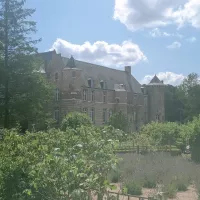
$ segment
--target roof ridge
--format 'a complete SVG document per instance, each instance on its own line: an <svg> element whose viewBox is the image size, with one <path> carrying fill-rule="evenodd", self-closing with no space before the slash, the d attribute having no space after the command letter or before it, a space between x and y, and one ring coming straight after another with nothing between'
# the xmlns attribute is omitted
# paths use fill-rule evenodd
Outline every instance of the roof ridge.
<svg viewBox="0 0 200 200"><path fill-rule="evenodd" d="M112 70L118 71L121 72L126 72L124 70L116 69L108 67L105 66L92 63L90 63L88 62L75 59L73 60L87 64L93 65L97 67L101 67L106 68ZM65 58L69 59L71 58L63 57L61 58Z"/></svg>

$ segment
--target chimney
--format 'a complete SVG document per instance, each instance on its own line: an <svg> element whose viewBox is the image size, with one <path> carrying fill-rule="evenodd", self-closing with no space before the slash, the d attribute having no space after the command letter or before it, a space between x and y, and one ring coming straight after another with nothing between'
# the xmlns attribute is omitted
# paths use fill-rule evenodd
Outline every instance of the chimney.
<svg viewBox="0 0 200 200"><path fill-rule="evenodd" d="M129 74L131 75L131 66L125 66L125 71Z"/></svg>

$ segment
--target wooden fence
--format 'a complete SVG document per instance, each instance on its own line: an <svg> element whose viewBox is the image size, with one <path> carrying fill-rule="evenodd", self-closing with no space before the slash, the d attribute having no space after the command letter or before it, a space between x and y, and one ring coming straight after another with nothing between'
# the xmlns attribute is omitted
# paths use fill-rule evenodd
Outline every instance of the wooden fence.
<svg viewBox="0 0 200 200"><path fill-rule="evenodd" d="M113 197L117 197L114 199L119 200L121 199L126 200L157 200L153 197L143 197L134 195L126 194L122 194L115 192L109 192L109 195L110 193Z"/></svg>
<svg viewBox="0 0 200 200"><path fill-rule="evenodd" d="M128 194L124 194L117 192L108 191L106 195L99 195L101 194L97 195L99 194L94 195L94 193L91 197L91 195L88 196L88 200L158 200L153 197L145 197L133 195Z"/></svg>

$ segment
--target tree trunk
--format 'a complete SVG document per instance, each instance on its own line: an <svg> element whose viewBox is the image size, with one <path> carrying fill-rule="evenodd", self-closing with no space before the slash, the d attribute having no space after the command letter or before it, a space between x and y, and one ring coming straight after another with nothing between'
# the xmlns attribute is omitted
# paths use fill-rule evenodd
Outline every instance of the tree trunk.
<svg viewBox="0 0 200 200"><path fill-rule="evenodd" d="M5 30L4 47L5 45L4 54L4 65L6 74L5 77L5 85L4 108L4 128L9 128L9 74L8 57L8 18L9 0L6 0L5 3L5 13L4 17L5 17L4 21L5 25L4 30Z"/></svg>

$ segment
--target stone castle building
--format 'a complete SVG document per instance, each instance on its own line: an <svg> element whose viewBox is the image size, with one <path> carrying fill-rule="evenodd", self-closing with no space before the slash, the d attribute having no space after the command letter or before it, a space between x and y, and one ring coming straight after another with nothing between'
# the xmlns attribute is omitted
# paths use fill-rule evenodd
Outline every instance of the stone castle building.
<svg viewBox="0 0 200 200"><path fill-rule="evenodd" d="M66 114L73 111L83 112L89 115L92 121L98 126L105 124L109 119L109 118L114 112L121 111L126 115L130 123L131 129L134 131L139 129L142 125L152 121L159 121L161 122L165 120L164 97L164 85L162 81L160 81L156 75L154 77L148 85L142 85L131 75L131 66L125 66L124 71L109 68L76 60L72 57L67 59L54 51L49 52L41 53L42 58L44 61L43 69L46 76L51 82L55 84L56 89L55 91L54 106L52 112L54 118L59 123Z"/></svg>

